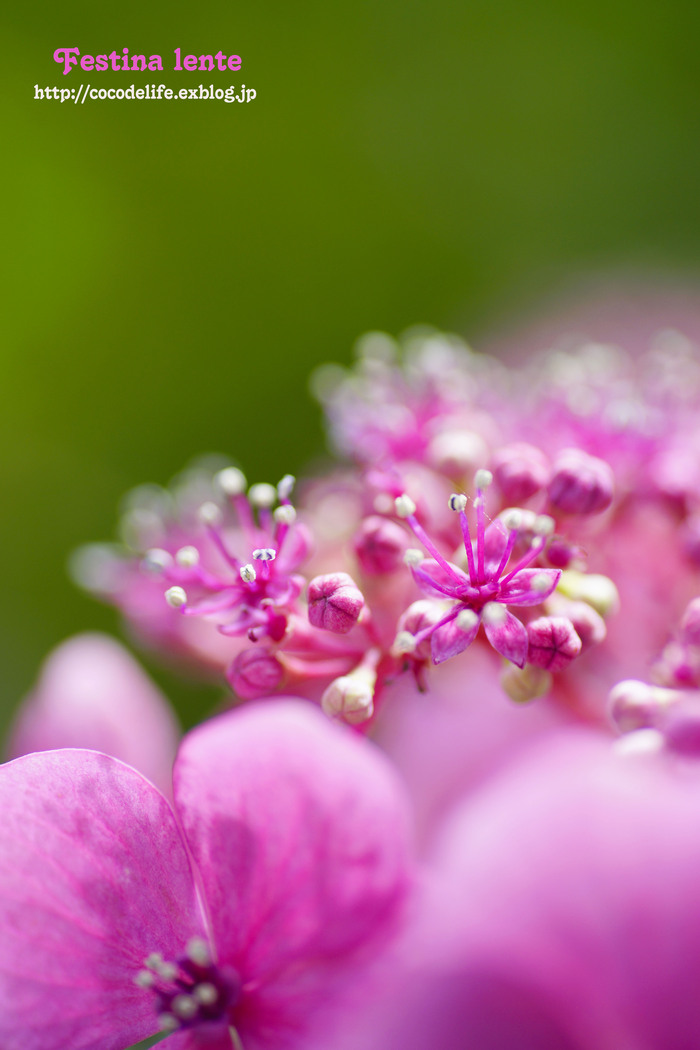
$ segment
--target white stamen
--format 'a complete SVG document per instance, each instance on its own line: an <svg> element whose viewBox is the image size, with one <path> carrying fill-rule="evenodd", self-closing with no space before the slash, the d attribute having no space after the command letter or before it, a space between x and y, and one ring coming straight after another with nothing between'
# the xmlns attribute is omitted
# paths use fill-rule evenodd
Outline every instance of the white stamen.
<svg viewBox="0 0 700 1050"><path fill-rule="evenodd" d="M164 962L162 954L158 952L155 952L148 955L148 956L144 961L145 966L152 970L156 970Z"/></svg>
<svg viewBox="0 0 700 1050"><path fill-rule="evenodd" d="M256 580L257 576L254 566L251 564L246 564L240 568L240 577L244 582L251 583Z"/></svg>
<svg viewBox="0 0 700 1050"><path fill-rule="evenodd" d="M258 483L251 486L248 492L248 497L251 504L260 508L271 508L277 500L277 490L271 484L265 483Z"/></svg>
<svg viewBox="0 0 700 1050"><path fill-rule="evenodd" d="M399 655L412 653L415 649L417 644L414 635L407 631L402 631L397 634L391 651L396 655Z"/></svg>
<svg viewBox="0 0 700 1050"><path fill-rule="evenodd" d="M200 966L204 967L210 965L211 961L211 955L208 943L202 937L194 937L189 940L186 949L186 956L193 962Z"/></svg>
<svg viewBox="0 0 700 1050"><path fill-rule="evenodd" d="M421 550L417 548L408 548L405 552L403 558L405 564L410 567L414 568L418 566L425 560L425 556Z"/></svg>
<svg viewBox="0 0 700 1050"><path fill-rule="evenodd" d="M416 505L412 499L406 494L403 494L395 499L394 504L397 515L402 518L407 518L415 514L416 510Z"/></svg>
<svg viewBox="0 0 700 1050"><path fill-rule="evenodd" d="M219 471L214 478L215 483L223 494L230 497L234 497L242 494L246 490L247 480L244 474L237 468L232 466Z"/></svg>
<svg viewBox="0 0 700 1050"><path fill-rule="evenodd" d="M254 560L257 560L269 562L274 560L276 556L276 551L271 548L262 548L253 550L253 555Z"/></svg>
<svg viewBox="0 0 700 1050"><path fill-rule="evenodd" d="M178 974L178 969L176 965L170 962L162 962L154 967L155 972L165 981L174 981Z"/></svg>
<svg viewBox="0 0 700 1050"><path fill-rule="evenodd" d="M140 970L134 978L134 984L141 988L151 988L155 982L155 977L153 973L148 970Z"/></svg>
<svg viewBox="0 0 700 1050"><path fill-rule="evenodd" d="M472 609L465 609L460 612L456 618L456 626L461 630L467 632L472 631L479 621L478 615Z"/></svg>
<svg viewBox="0 0 700 1050"><path fill-rule="evenodd" d="M506 620L507 614L507 610L503 605L496 602L488 602L484 607L482 613L482 617L484 624L491 626L497 626L501 624Z"/></svg>
<svg viewBox="0 0 700 1050"><path fill-rule="evenodd" d="M198 508L197 517L200 523L207 526L216 526L220 524L223 518L222 510L217 504L212 501L207 501Z"/></svg>
<svg viewBox="0 0 700 1050"><path fill-rule="evenodd" d="M165 591L165 597L168 605L175 609L177 609L183 606L187 603L187 595L185 590L179 586L174 586Z"/></svg>
<svg viewBox="0 0 700 1050"><path fill-rule="evenodd" d="M193 995L197 1003L206 1006L211 1006L219 999L219 993L216 987L207 981L196 986L193 990Z"/></svg>
<svg viewBox="0 0 700 1050"><path fill-rule="evenodd" d="M531 581L531 589L537 592L543 593L549 590L552 585L552 581L546 573L542 572L534 576Z"/></svg>
<svg viewBox="0 0 700 1050"><path fill-rule="evenodd" d="M555 528L555 520L550 516L545 514L536 516L533 526L533 532L538 536L542 537L552 535Z"/></svg>
<svg viewBox="0 0 700 1050"><path fill-rule="evenodd" d="M521 511L516 508L512 508L502 513L501 518L506 528L510 531L517 531L522 527L523 517Z"/></svg>
<svg viewBox="0 0 700 1050"><path fill-rule="evenodd" d="M188 1020L194 1017L199 1011L199 1007L196 999L191 995L181 994L174 997L171 1003L171 1009L176 1016L184 1020Z"/></svg>
<svg viewBox="0 0 700 1050"><path fill-rule="evenodd" d="M467 505L467 500L466 495L454 493L450 495L448 502L449 508L454 511L459 512L464 511Z"/></svg>
<svg viewBox="0 0 700 1050"><path fill-rule="evenodd" d="M180 567L189 568L195 567L199 562L200 557L199 552L196 547L188 545L183 547L178 550L175 556L175 560Z"/></svg>
<svg viewBox="0 0 700 1050"><path fill-rule="evenodd" d="M277 493L280 500L288 499L294 487L297 478L290 474L285 474L277 486Z"/></svg>
<svg viewBox="0 0 700 1050"><path fill-rule="evenodd" d="M172 565L173 560L172 556L168 551L158 548L153 548L147 551L142 561L142 566L146 571L158 574L164 571Z"/></svg>
<svg viewBox="0 0 700 1050"><path fill-rule="evenodd" d="M173 1015L169 1013L164 1013L157 1016L159 1031L166 1032L172 1032L179 1028L179 1023Z"/></svg>
<svg viewBox="0 0 700 1050"><path fill-rule="evenodd" d="M474 481L475 487L479 490L485 490L493 483L493 474L489 471L485 469L478 469L475 474Z"/></svg>
<svg viewBox="0 0 700 1050"><path fill-rule="evenodd" d="M276 523L281 524L292 525L295 521L297 516L295 508L289 504L284 504L277 507L273 513L273 517Z"/></svg>

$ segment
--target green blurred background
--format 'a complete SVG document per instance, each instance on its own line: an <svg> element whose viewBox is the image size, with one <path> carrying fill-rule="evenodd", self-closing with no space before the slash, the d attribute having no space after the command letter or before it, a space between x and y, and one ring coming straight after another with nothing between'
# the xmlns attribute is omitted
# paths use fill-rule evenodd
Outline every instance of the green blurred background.
<svg viewBox="0 0 700 1050"><path fill-rule="evenodd" d="M699 7L692 3L620 0L503 2L380 0L268 3L10 5L3 14L4 210L1 462L4 599L0 607L2 722L28 687L45 652L68 634L91 626L116 630L116 617L73 589L65 574L66 555L79 544L112 536L121 493L144 480L165 481L198 451L221 450L237 457L252 480L275 479L317 455L322 442L319 414L306 393L311 366L329 358L348 360L355 336L370 327L396 331L421 320L473 335L582 273L617 267L691 273L700 262ZM249 105L210 102L91 102L80 106L33 100L34 85L122 87L154 80L175 88L213 81L255 87L258 99ZM71 46L93 54L123 49L164 56L162 75L73 72L65 78L51 57L55 48ZM242 74L174 73L171 66L174 46L195 54L222 51L243 56ZM189 720L200 694L161 676Z"/></svg>

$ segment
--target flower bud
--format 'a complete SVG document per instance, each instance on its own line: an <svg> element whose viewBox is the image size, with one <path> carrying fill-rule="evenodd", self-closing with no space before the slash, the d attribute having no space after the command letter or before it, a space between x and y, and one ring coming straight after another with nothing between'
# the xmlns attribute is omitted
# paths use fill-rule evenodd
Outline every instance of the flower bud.
<svg viewBox="0 0 700 1050"><path fill-rule="evenodd" d="M626 733L642 729L658 727L669 708L679 702L683 696L681 692L652 685L636 680L630 679L621 681L611 690L608 700L608 711L610 719L620 732Z"/></svg>
<svg viewBox="0 0 700 1050"><path fill-rule="evenodd" d="M559 593L573 600L586 602L591 606L605 619L619 610L619 596L614 582L602 574L587 574L572 570L563 571L558 586Z"/></svg>
<svg viewBox="0 0 700 1050"><path fill-rule="evenodd" d="M582 643L571 622L565 617L540 617L527 625L528 643L527 663L551 671L560 671L581 653Z"/></svg>
<svg viewBox="0 0 700 1050"><path fill-rule="evenodd" d="M227 671L227 678L234 692L242 699L256 699L274 693L280 685L284 674L283 666L273 654L263 649L249 648L239 653Z"/></svg>
<svg viewBox="0 0 700 1050"><path fill-rule="evenodd" d="M429 660L431 653L431 641L429 635L411 649L408 645L406 636L414 637L418 634L435 626L444 617L444 607L442 603L425 599L421 599L413 603L401 616L397 625L397 634L393 651L394 655L400 656L409 652L418 659Z"/></svg>
<svg viewBox="0 0 700 1050"><path fill-rule="evenodd" d="M340 634L345 634L355 625L364 607L364 597L350 576L345 573L339 572L316 577L310 582L308 590L308 617L311 624L318 628Z"/></svg>
<svg viewBox="0 0 700 1050"><path fill-rule="evenodd" d="M550 673L542 668L528 665L521 669L510 663L504 670L500 680L501 686L508 697L515 703L523 704L546 695L552 685L552 677Z"/></svg>
<svg viewBox="0 0 700 1050"><path fill-rule="evenodd" d="M572 601L555 592L547 601L546 610L549 615L566 617L573 625L582 645L581 651L585 652L590 648L601 643L605 639L607 632L606 624L602 617L591 605L584 601Z"/></svg>
<svg viewBox="0 0 700 1050"><path fill-rule="evenodd" d="M492 462L492 469L495 481L507 501L516 505L528 499L547 485L550 477L550 467L546 456L537 447L524 443L514 443L499 450L494 456Z"/></svg>
<svg viewBox="0 0 700 1050"><path fill-rule="evenodd" d="M375 672L366 667L360 666L350 673L334 680L323 693L320 703L325 714L353 725L367 721L373 714L374 687L376 680Z"/></svg>
<svg viewBox="0 0 700 1050"><path fill-rule="evenodd" d="M368 576L385 575L393 572L402 566L404 553L408 545L407 534L397 523L389 519L377 516L364 519L353 541L353 548L362 569Z"/></svg>
<svg viewBox="0 0 700 1050"><path fill-rule="evenodd" d="M597 513L606 509L612 501L614 489L614 478L612 470L607 463L578 449L564 449L558 456L553 467L553 472L548 491L550 502L558 509L566 513L587 515Z"/></svg>

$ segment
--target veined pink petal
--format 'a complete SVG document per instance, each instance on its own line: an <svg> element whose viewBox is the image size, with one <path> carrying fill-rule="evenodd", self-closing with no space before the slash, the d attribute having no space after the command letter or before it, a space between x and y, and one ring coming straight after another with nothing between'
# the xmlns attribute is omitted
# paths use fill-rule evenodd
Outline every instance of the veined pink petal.
<svg viewBox="0 0 700 1050"><path fill-rule="evenodd" d="M459 616L438 628L431 635L431 652L433 663L438 664L464 651L474 640L478 632L480 624L480 617L475 614L473 626L467 630L458 624Z"/></svg>
<svg viewBox="0 0 700 1050"><path fill-rule="evenodd" d="M528 648L528 637L526 628L517 618L502 606L506 615L492 623L485 614L483 620L485 632L490 643L495 650L503 656L522 668L526 660Z"/></svg>
<svg viewBox="0 0 700 1050"><path fill-rule="evenodd" d="M70 638L55 649L45 661L38 684L19 709L9 748L10 757L59 748L86 748L103 752L134 766L167 795L171 795L172 769L179 736L175 717L165 698L125 648L107 635L87 633Z"/></svg>
<svg viewBox="0 0 700 1050"><path fill-rule="evenodd" d="M132 769L107 756L88 751L66 750L25 756L0 768L0 1004L0 1045L5 1050L119 1050L158 1030L153 992L136 987L134 979L147 955L156 951L172 958L181 954L190 937L203 933L187 854L170 805L153 786Z"/></svg>
<svg viewBox="0 0 700 1050"><path fill-rule="evenodd" d="M517 606L531 606L540 604L554 592L561 577L561 570L557 569L526 568L517 573L511 580L501 586L499 590L499 600L507 604Z"/></svg>
<svg viewBox="0 0 700 1050"><path fill-rule="evenodd" d="M175 800L201 872L221 962L236 967L245 988L235 1018L246 1050L290 1046L317 1013L329 1006L337 980L344 975L351 981L352 966L384 944L400 914L409 881L406 808L403 790L388 763L372 744L330 723L313 706L289 699L251 705L198 727L183 743L175 768Z"/></svg>

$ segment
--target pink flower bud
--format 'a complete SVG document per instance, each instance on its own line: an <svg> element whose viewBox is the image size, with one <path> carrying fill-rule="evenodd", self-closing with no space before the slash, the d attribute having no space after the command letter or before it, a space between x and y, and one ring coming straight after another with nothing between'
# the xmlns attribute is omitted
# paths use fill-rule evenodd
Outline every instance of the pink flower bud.
<svg viewBox="0 0 700 1050"><path fill-rule="evenodd" d="M607 463L578 449L565 449L558 456L554 464L552 478L549 485L549 498L553 506L566 513L579 514L594 514L606 509L612 501L614 489L614 479L612 471Z"/></svg>
<svg viewBox="0 0 700 1050"><path fill-rule="evenodd" d="M364 597L350 576L345 573L339 572L315 577L310 583L308 589L308 621L315 627L341 634L349 632L357 621L364 607Z"/></svg>
<svg viewBox="0 0 700 1050"><path fill-rule="evenodd" d="M674 752L691 757L700 755L700 710L696 708L690 710L686 709L672 713L664 730L664 734L667 746Z"/></svg>
<svg viewBox="0 0 700 1050"><path fill-rule="evenodd" d="M585 561L585 556L582 548L578 545L573 543L558 535L554 535L549 540L546 548L545 555L548 563L555 568L565 569Z"/></svg>
<svg viewBox="0 0 700 1050"><path fill-rule="evenodd" d="M552 671L560 670L569 664L581 651L581 641L570 620L565 617L541 617L527 625L528 644L527 663Z"/></svg>
<svg viewBox="0 0 700 1050"><path fill-rule="evenodd" d="M407 653L416 658L426 660L431 657L431 640L429 635L430 631L444 617L444 609L440 603L431 600L421 599L413 603L400 617L397 626L397 639L399 643L397 650ZM412 639L421 632L426 632L426 637L411 647L408 643L408 639ZM402 650L401 643L404 635L407 643Z"/></svg>
<svg viewBox="0 0 700 1050"><path fill-rule="evenodd" d="M403 565L403 555L408 546L408 538L406 532L395 522L389 519L377 516L365 518L353 541L353 548L363 571L368 575L385 575L393 572Z"/></svg>
<svg viewBox="0 0 700 1050"><path fill-rule="evenodd" d="M491 466L495 481L508 502L517 505L526 500L547 485L550 477L550 469L548 461L544 454L536 447L525 443L515 443L499 450L493 458Z"/></svg>
<svg viewBox="0 0 700 1050"><path fill-rule="evenodd" d="M581 642L581 652L584 652L590 648L601 643L606 638L607 630L605 622L600 614L587 603L582 601L566 603L566 617L572 624Z"/></svg>
<svg viewBox="0 0 700 1050"><path fill-rule="evenodd" d="M623 733L633 732L640 729L663 727L668 719L668 713L680 704L688 694L681 691L661 687L632 679L620 681L610 692L608 702L608 713L614 725Z"/></svg>
<svg viewBox="0 0 700 1050"><path fill-rule="evenodd" d="M269 695L277 690L283 678L284 670L279 660L271 653L263 649L249 648L239 653L227 672L227 678L234 692L242 699L255 699Z"/></svg>
<svg viewBox="0 0 700 1050"><path fill-rule="evenodd" d="M700 647L700 598L696 598L689 603L683 615L680 626L682 639L687 644Z"/></svg>

